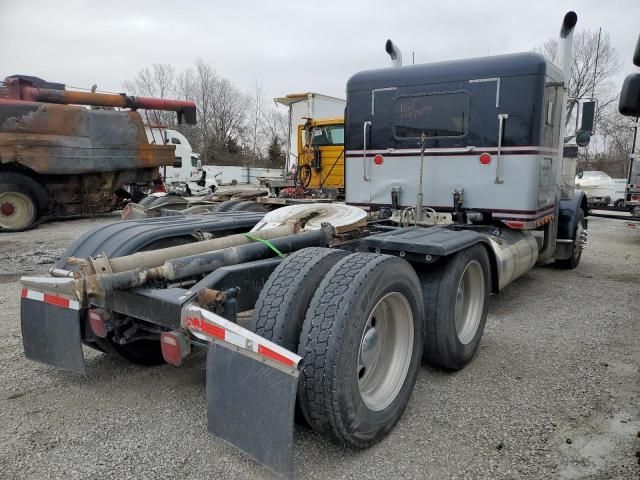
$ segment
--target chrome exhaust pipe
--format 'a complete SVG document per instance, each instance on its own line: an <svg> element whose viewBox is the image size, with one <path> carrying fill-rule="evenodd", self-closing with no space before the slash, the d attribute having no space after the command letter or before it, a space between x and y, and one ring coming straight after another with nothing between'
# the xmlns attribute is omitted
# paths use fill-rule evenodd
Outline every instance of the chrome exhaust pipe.
<svg viewBox="0 0 640 480"><path fill-rule="evenodd" d="M558 57L556 63L563 73L564 79L567 85L570 77L570 72L572 49L572 44L574 29L577 22L577 13L570 11L565 14L561 28L559 42L559 48Z"/></svg>
<svg viewBox="0 0 640 480"><path fill-rule="evenodd" d="M402 55L400 50L389 38L386 42L385 47L386 52L390 55L392 62L392 67L398 67L402 66Z"/></svg>

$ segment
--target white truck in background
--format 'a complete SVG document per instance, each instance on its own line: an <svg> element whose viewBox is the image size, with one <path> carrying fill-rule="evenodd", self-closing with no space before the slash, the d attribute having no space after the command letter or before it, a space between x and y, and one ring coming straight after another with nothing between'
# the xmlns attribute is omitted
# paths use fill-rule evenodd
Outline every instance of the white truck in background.
<svg viewBox="0 0 640 480"><path fill-rule="evenodd" d="M612 206L620 208L625 207L625 191L627 183L627 178L613 178L606 173L601 171L581 171L575 176L576 187L580 188L586 193L589 206L593 208Z"/></svg>
<svg viewBox="0 0 640 480"><path fill-rule="evenodd" d="M160 172L163 179L168 188L187 195L203 195L214 192L218 187L215 175L211 172L203 169L198 154L194 153L188 139L180 132L163 127L145 126L149 143L175 145L175 158L173 166L161 167Z"/></svg>

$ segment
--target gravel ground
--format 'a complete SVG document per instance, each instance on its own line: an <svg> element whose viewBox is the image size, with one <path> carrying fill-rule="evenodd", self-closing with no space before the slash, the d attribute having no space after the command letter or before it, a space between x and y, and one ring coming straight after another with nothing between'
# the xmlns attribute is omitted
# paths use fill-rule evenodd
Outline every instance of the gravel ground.
<svg viewBox="0 0 640 480"><path fill-rule="evenodd" d="M366 451L348 451L300 427L295 433L296 477L313 479L342 478L495 478L640 478L640 466L634 452L640 450L640 270L640 232L626 228L622 221L590 219L590 244L578 269L563 272L549 267L535 268L499 295L492 297L486 330L476 358L465 370L453 374L423 366L411 402L397 426L383 442ZM0 235L0 473L2 478L274 478L271 474L235 449L206 433L203 357L191 358L186 367L139 368L87 349L90 377L84 378L23 359L19 323L19 275L45 271L68 243L93 225L115 219L109 216L93 220L77 220L46 224L32 232Z"/></svg>

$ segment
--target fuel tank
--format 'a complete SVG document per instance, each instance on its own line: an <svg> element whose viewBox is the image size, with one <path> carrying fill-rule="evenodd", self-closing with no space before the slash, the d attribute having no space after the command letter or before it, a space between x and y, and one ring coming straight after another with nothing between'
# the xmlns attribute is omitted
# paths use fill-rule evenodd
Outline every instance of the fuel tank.
<svg viewBox="0 0 640 480"><path fill-rule="evenodd" d="M495 255L500 290L531 269L535 264L537 260L540 246L535 236L528 231L521 231L506 229L501 229L498 235L488 235L490 243Z"/></svg>

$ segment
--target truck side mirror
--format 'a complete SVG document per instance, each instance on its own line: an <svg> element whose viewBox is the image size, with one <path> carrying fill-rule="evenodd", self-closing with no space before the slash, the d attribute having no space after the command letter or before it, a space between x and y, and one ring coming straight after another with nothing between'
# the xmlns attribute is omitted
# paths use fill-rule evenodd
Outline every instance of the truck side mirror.
<svg viewBox="0 0 640 480"><path fill-rule="evenodd" d="M189 107L187 106L177 111L177 124L183 124L185 123L190 125L194 125L197 123L196 112L196 107Z"/></svg>
<svg viewBox="0 0 640 480"><path fill-rule="evenodd" d="M620 96L618 109L621 114L627 116L640 116L640 73L635 73L629 75L625 78Z"/></svg>
<svg viewBox="0 0 640 480"><path fill-rule="evenodd" d="M576 144L577 146L582 147L586 147L590 143L591 133L588 131L582 131L578 132L575 138Z"/></svg>
<svg viewBox="0 0 640 480"><path fill-rule="evenodd" d="M202 167L202 162L199 158L197 161L197 169L201 169Z"/></svg>
<svg viewBox="0 0 640 480"><path fill-rule="evenodd" d="M596 100L590 100L581 103L580 120L580 127L578 128L578 132L588 132L590 135L594 133L594 128L596 108Z"/></svg>

